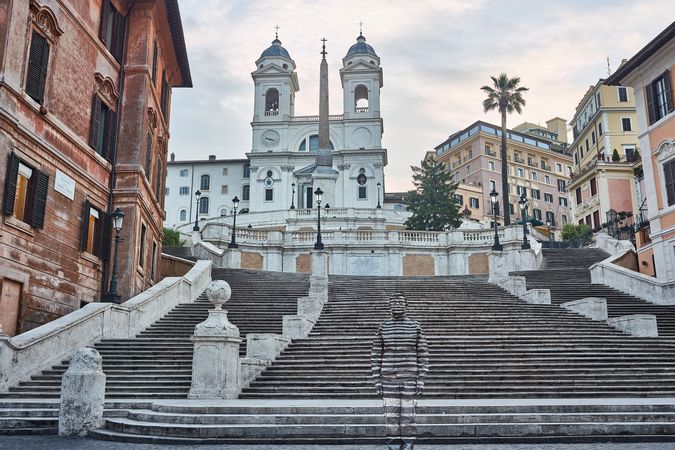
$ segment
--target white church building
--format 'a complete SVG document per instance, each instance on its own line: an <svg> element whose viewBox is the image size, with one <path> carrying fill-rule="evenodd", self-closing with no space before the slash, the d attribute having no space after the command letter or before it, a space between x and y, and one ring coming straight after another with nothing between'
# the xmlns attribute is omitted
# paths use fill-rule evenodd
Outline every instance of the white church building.
<svg viewBox="0 0 675 450"><path fill-rule="evenodd" d="M252 73L254 91L251 151L245 154L249 162L243 177L241 160L211 159L195 166L195 161L173 161L168 165L166 201L166 225L172 227L194 222L196 210L190 207L186 213L184 203L192 204L185 195L193 195L200 186L203 175L210 175L210 190L201 191L199 218L216 217L229 213L232 199L236 194L241 201L240 209L250 214L316 207L313 192L319 185L325 193L322 206L337 209L346 208L373 209L384 202L384 167L387 163L387 151L382 146L383 122L380 109L380 91L384 83L379 56L361 33L343 58L340 73L344 110L340 115L328 115L327 61L322 61L325 83L322 78L320 115L295 116L295 95L300 89L295 62L277 37L255 62L256 69ZM319 151L319 120L322 113L326 116L328 126L329 168L317 169L317 155ZM186 169L190 169L190 190L184 187ZM226 182L220 179L219 174L229 174ZM205 173L192 173L196 166ZM257 222L251 215L247 223ZM242 173L242 177L231 177L235 174Z"/></svg>

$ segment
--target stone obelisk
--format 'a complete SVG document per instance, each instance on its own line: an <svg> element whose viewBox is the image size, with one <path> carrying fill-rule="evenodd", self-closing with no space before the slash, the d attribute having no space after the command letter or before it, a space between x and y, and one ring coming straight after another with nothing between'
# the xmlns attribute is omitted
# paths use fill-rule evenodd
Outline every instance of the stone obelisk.
<svg viewBox="0 0 675 450"><path fill-rule="evenodd" d="M333 164L332 153L330 146L329 131L329 102L328 79L328 68L326 58L325 38L323 38L322 55L322 60L320 66L320 85L319 108L319 146L315 160L316 167L313 173L313 191L319 186L323 192L322 206L330 205L332 207L339 207L340 205L335 204L335 187L338 176L338 172L332 168Z"/></svg>

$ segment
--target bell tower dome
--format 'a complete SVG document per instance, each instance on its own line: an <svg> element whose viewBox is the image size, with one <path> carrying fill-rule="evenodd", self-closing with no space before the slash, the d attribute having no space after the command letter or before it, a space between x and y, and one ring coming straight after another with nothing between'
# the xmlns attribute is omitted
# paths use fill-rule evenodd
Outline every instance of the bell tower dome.
<svg viewBox="0 0 675 450"><path fill-rule="evenodd" d="M382 69L380 67L380 59L371 45L367 44L365 36L360 32L355 44L351 46L343 60L343 67L340 71L344 101L344 119L371 118L380 118L380 90L383 85Z"/></svg>
<svg viewBox="0 0 675 450"><path fill-rule="evenodd" d="M255 62L256 70L251 74L255 84L254 114L253 122L274 122L287 120L294 115L295 94L299 89L298 77L295 71L296 65L288 52L283 46L277 35L268 48L263 51L259 59Z"/></svg>

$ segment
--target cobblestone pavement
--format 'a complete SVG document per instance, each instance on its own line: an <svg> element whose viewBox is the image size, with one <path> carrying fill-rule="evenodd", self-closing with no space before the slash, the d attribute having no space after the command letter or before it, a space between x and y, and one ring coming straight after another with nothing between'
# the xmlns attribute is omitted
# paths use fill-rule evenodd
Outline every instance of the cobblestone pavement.
<svg viewBox="0 0 675 450"><path fill-rule="evenodd" d="M186 446L119 443L85 439L64 438L53 436L0 436L0 450L168 450L218 450L222 449L233 450L376 450L383 450L385 446L359 445L332 446L328 445L230 445ZM663 443L647 442L649 443L608 443L586 444L495 444L473 445L418 445L415 449L424 450L443 450L447 449L456 450L675 450L675 442Z"/></svg>

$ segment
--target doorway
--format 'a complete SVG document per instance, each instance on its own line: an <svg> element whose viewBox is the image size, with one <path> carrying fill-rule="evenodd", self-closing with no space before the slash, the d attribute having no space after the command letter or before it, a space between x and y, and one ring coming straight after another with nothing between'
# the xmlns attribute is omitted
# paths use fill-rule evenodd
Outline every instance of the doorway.
<svg viewBox="0 0 675 450"><path fill-rule="evenodd" d="M16 335L18 330L19 316L21 301L22 283L10 279L4 278L0 285L0 325L4 333L11 337Z"/></svg>

